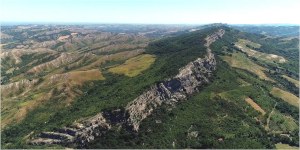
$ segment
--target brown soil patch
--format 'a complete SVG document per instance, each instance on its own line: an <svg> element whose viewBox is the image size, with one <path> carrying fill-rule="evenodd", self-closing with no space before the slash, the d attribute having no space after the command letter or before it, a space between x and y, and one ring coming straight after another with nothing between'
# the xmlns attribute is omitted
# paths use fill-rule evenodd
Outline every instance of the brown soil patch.
<svg viewBox="0 0 300 150"><path fill-rule="evenodd" d="M252 106L253 108L261 113L263 114L261 115L265 115L266 113L258 104L254 102L251 98L247 97L245 100L248 104Z"/></svg>

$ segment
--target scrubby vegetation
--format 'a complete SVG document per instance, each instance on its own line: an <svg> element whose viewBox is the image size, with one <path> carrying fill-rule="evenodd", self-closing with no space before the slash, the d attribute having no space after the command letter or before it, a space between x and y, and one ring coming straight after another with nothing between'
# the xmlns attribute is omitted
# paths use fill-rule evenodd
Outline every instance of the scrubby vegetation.
<svg viewBox="0 0 300 150"><path fill-rule="evenodd" d="M113 130L106 136L100 138L91 144L88 148L94 148L98 147L105 148L198 148L275 148L274 144L280 142L296 146L300 146L297 141L300 137L296 134L298 131L298 114L299 112L297 108L269 94L272 88L275 83L262 80L257 78L255 74L249 73L247 69L241 70L232 68L224 62L218 56L218 62L217 71L213 81L210 85L174 108L167 106L163 107L155 112L152 116L148 118L142 123L140 131L136 134L130 132L125 130ZM236 40L235 34L232 30L230 34L226 33L224 38L213 45L215 53L229 57L236 53L234 47L230 44ZM253 108L244 100L248 97L250 98L265 111L264 115ZM287 140L284 136L289 131L291 138ZM224 45L229 48L224 54ZM245 55L245 59L249 59ZM258 65L253 62L253 65Z"/></svg>
<svg viewBox="0 0 300 150"><path fill-rule="evenodd" d="M294 95L293 103L298 95L298 89L290 79L285 77L297 78L299 71L297 67L298 61L298 55L294 48L298 41L289 41L285 44L278 42L281 38L269 39L262 35L245 33L226 27L217 26L203 29L199 31L183 34L179 34L175 37L164 38L150 43L142 54L138 53L125 59L96 60L74 67L61 67L59 71L63 73L72 73L73 82L83 84L76 87L79 96L69 103L64 103L65 96L61 90L53 89L51 94L58 95L40 104L27 113L26 117L20 122L4 128L1 134L1 143L4 148L63 148L59 146L33 146L27 144L27 140L43 131L52 131L71 124L75 121L92 116L102 111L109 111L118 108L124 108L127 104L156 83L169 78L177 74L179 69L199 57L203 57L206 52L205 37L221 28L227 30L223 38L212 44L211 48L217 59L217 68L210 83L201 89L199 93L194 94L175 106L163 105L141 123L139 131L135 132L126 128L114 128L91 143L85 148L209 148L270 148L280 147L282 143L290 146L299 147L299 108L290 104L290 97L274 96L274 87ZM250 47L262 53L279 55L287 59L287 63L269 62L257 60L237 49L234 44L240 39L246 39L257 44L250 43ZM83 82L83 80L90 77L97 80ZM29 97L33 98L39 96L38 93L32 93ZM85 73L93 68L93 75ZM60 31L61 35L69 34L69 32ZM124 71L124 67L131 68ZM280 98L289 99L285 101ZM108 55L112 57L118 55Z"/></svg>
<svg viewBox="0 0 300 150"><path fill-rule="evenodd" d="M156 82L165 79L178 73L179 68L194 60L199 57L203 56L206 52L204 37L215 30L211 29L207 29L200 32L180 36L176 38L159 41L152 43L146 50L147 53L156 56L156 60L149 68L133 78L120 75L113 74L106 71L102 72L106 80L87 83L82 89L83 95L68 106L62 101L59 99L65 97L56 97L40 105L33 110L29 112L25 119L21 122L4 129L2 133L2 145L3 145L9 148L18 147L27 147L26 142L22 138L34 130L36 135L41 131L50 131L71 123L77 119L84 117L91 116L96 114L105 108L120 107L124 107L128 102L132 100Z"/></svg>

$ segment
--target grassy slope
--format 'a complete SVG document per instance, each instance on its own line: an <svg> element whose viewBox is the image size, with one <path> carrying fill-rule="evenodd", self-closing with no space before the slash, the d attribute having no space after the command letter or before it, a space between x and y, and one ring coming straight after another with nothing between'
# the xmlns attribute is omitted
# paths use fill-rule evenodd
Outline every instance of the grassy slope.
<svg viewBox="0 0 300 150"><path fill-rule="evenodd" d="M284 78L295 85L295 86L299 88L299 81L285 75L282 75L283 79Z"/></svg>
<svg viewBox="0 0 300 150"><path fill-rule="evenodd" d="M283 150L290 149L299 149L299 148L294 146L290 146L287 144L278 143L277 145L276 143L276 149L282 150L281 149Z"/></svg>
<svg viewBox="0 0 300 150"><path fill-rule="evenodd" d="M298 141L297 130L294 125L298 123L298 109L268 94L275 83L266 82L244 70L231 68L219 56L217 70L213 82L198 93L190 97L187 101L183 102L170 111L168 107L163 107L155 111L153 115L142 122L141 128L138 134L131 133L125 130L113 130L103 137L90 144L90 148L274 148L274 143L281 142L275 135L267 133L271 131L291 131L292 135L294 141ZM111 74L108 72L103 72L106 81L98 81L86 86L84 96L74 101L71 106L64 109L53 108L51 103L60 101L52 101L34 110L23 122L5 130L2 135L2 145L8 147L28 148L21 139L32 131L38 132L44 130L52 130L72 122L77 119L84 117L93 115L104 109L113 109L116 107L123 107L130 101L147 89L150 85L176 74L179 68L184 65L205 53L204 42L198 39L203 39L206 35L205 31L199 31L205 34L197 32L174 38L170 38L150 44L146 52L156 56L156 60L149 69L132 78L124 76ZM235 31L231 31L227 30L227 34L225 34L223 39L213 44L212 47L216 54L221 55L223 45L230 47L230 43L237 41L237 38L246 38ZM251 108L245 100L248 96L263 109L266 111L266 116L261 116L259 112ZM269 127L270 131L266 131L264 128L267 122L267 116L271 116ZM198 133L198 136L190 136L192 133ZM290 124L291 127L285 128L286 124ZM43 117L43 113L45 115L51 117ZM288 119L288 115L293 116ZM12 143L9 147L7 143ZM274 111L271 110L276 106Z"/></svg>
<svg viewBox="0 0 300 150"><path fill-rule="evenodd" d="M228 90L232 90L241 85L237 80L238 74L233 71L225 63L219 63L214 82L205 88L199 93L191 97L186 101L180 104L171 111L168 110L168 107L157 110L151 117L146 119L141 125L141 128L137 137L133 136L125 131L110 133L113 134L107 137L101 138L94 143L88 148L127 148L131 147L140 148L271 148L272 144L267 139L266 133L260 125L256 124L254 120L250 116L245 113L235 113L238 112L244 112L243 107L237 102L232 100L223 99L216 94ZM188 138L189 131L197 131L199 136L195 138ZM244 103L245 108L248 105L242 98L240 102ZM243 91L239 91L238 95L244 94ZM259 114L253 110L252 115ZM163 123L155 123L158 119ZM222 139L223 141L218 141L218 139ZM250 90L248 93L251 94Z"/></svg>
<svg viewBox="0 0 300 150"><path fill-rule="evenodd" d="M234 53L230 56L224 56L223 59L233 67L246 70L252 73L257 75L259 78L271 81L275 81L266 76L267 75L263 72L267 69L265 68L260 66L252 62L246 55L239 52L235 53Z"/></svg>
<svg viewBox="0 0 300 150"><path fill-rule="evenodd" d="M280 98L292 105L297 106L295 107L299 107L299 98L296 96L292 94L291 93L278 88L274 87L270 93L276 97Z"/></svg>
<svg viewBox="0 0 300 150"><path fill-rule="evenodd" d="M94 115L104 109L109 109L117 107L124 107L127 103L135 98L156 82L165 79L178 73L178 69L206 53L206 49L204 46L204 38L209 34L217 30L215 29L206 29L198 32L180 36L175 38L169 38L150 44L147 49L147 53L156 56L156 61L151 65L149 69L144 71L139 75L132 78L121 75L115 75L105 71L101 73L107 79L103 81L97 81L87 84L82 90L84 94L73 102L70 106L66 106L61 102L59 98L48 101L40 105L29 113L23 121L7 128L2 133L2 145L7 148L28 148L28 146L23 138L34 130L34 134L37 134L41 131L53 130L71 123L80 118ZM64 106L62 107L58 107L56 106Z"/></svg>
<svg viewBox="0 0 300 150"><path fill-rule="evenodd" d="M253 49L253 48L257 49L261 47L261 45L250 41L248 40L243 39L239 39L239 41L234 44L244 52L248 54L247 55L261 60L264 61L271 63L275 62L280 63L285 63L286 61L286 59L281 56L276 55L272 54L269 54L257 51ZM250 46L251 48L247 47Z"/></svg>
<svg viewBox="0 0 300 150"><path fill-rule="evenodd" d="M147 54L143 54L145 55L140 55L129 59L124 62L126 63L123 64L109 69L110 72L118 74L123 74L130 77L133 77L139 74L150 67L154 62L155 60L155 56Z"/></svg>
<svg viewBox="0 0 300 150"><path fill-rule="evenodd" d="M156 110L154 114L142 122L140 132L136 135L123 130L119 131L111 131L108 135L98 139L88 148L275 148L274 143L280 142L279 134L288 131L292 133L293 144L297 144L299 138L297 125L298 109L268 94L274 83L263 81L244 70L234 69L229 66L218 57L218 68L214 79L212 83L190 98L186 101L178 105L171 111L167 107ZM239 34L232 31L231 35L225 34L224 38L212 45L214 52L218 54L222 54L221 50L224 44L229 47L232 42L237 39L233 38ZM259 112L251 108L245 100L248 97L252 98L255 103L265 110L266 115L262 116ZM270 116L270 123L268 130L264 129L267 124L268 116ZM197 133L197 136L191 137L191 133Z"/></svg>

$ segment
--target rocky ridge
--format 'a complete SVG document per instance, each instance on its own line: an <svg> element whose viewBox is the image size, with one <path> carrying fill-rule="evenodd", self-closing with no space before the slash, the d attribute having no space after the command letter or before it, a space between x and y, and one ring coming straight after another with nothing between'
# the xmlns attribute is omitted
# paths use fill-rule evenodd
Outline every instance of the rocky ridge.
<svg viewBox="0 0 300 150"><path fill-rule="evenodd" d="M61 144L65 145L74 143L81 147L98 137L104 134L114 125L118 124L122 124L128 127L131 127L133 131L138 131L141 121L149 116L157 108L162 104L173 105L180 101L186 100L187 97L194 93L199 91L199 88L209 83L213 72L216 68L216 61L214 55L209 47L211 44L224 35L225 30L221 29L204 39L206 40L207 53L204 58L199 58L180 69L178 74L174 77L154 85L148 90L128 104L123 111L115 110L110 113L102 112L80 123L75 123L70 127L66 127L54 132L42 132L37 139L33 139L28 143L33 145L54 144Z"/></svg>
<svg viewBox="0 0 300 150"><path fill-rule="evenodd" d="M214 55L209 47L211 43L222 37L225 31L221 29L219 31L207 37L206 39L207 55L203 58L199 58L180 69L179 74L172 78L151 87L150 90L141 95L131 102L126 106L126 111L129 113L128 124L132 126L135 131L138 131L140 122L152 113L154 109L163 104L174 104L180 101L184 100L190 95L198 91L200 87L208 83L209 83L209 79L212 75L212 73L216 68L216 61Z"/></svg>
<svg viewBox="0 0 300 150"><path fill-rule="evenodd" d="M111 128L111 125L108 124L102 114L103 113L100 113L80 123L75 122L71 127L65 127L61 129L60 129L56 132L42 132L39 136L39 138L30 141L29 143L33 145L54 144L65 144L76 143L80 145L83 145L95 139L93 138L99 136L100 136Z"/></svg>

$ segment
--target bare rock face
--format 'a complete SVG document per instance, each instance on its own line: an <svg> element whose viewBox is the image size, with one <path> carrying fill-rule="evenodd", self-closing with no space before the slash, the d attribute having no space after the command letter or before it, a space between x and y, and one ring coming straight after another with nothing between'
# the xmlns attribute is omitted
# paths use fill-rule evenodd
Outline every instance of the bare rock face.
<svg viewBox="0 0 300 150"><path fill-rule="evenodd" d="M128 111L129 115L128 123L134 127L132 128L136 131L138 130L140 122L152 113L154 109L163 104L164 103L173 105L179 101L185 100L188 96L198 91L198 88L208 83L213 71L215 70L216 62L213 56L209 58L207 57L205 58L199 58L181 69L178 75L173 78L166 81L160 83L154 86L148 91L138 97L133 101L127 105L126 110Z"/></svg>
<svg viewBox="0 0 300 150"><path fill-rule="evenodd" d="M132 126L135 131L138 131L140 122L152 113L154 109L158 107L164 103L167 104L174 104L179 101L185 100L188 96L198 91L198 88L208 83L209 83L209 79L212 75L212 73L216 68L216 60L209 47L213 42L222 37L226 30L220 29L219 31L211 35L206 38L207 55L203 58L199 58L180 69L179 74L172 78L166 81L160 83L151 87L151 89L138 97L127 105L126 109L129 113L128 124Z"/></svg>
<svg viewBox="0 0 300 150"><path fill-rule="evenodd" d="M38 136L40 137L29 142L29 144L36 145L40 145L49 144L47 145L54 144L62 144L75 143L79 145L83 145L93 140L94 140L95 137L100 136L111 128L111 126L107 123L105 118L103 117L101 113L98 114L80 123L75 123L70 127L65 127L61 129L60 129L56 132L43 132Z"/></svg>
<svg viewBox="0 0 300 150"><path fill-rule="evenodd" d="M75 143L82 147L97 137L98 137L104 134L111 129L111 126L120 125L125 125L125 127L132 127L133 130L138 131L141 121L147 117L157 108L163 104L171 105L175 105L177 102L185 100L192 94L199 91L199 88L210 82L210 78L213 72L216 68L216 60L209 47L211 43L222 37L225 32L222 28L219 31L207 37L206 39L207 55L203 58L199 58L180 69L178 74L174 77L152 86L150 89L139 96L131 102L122 110L118 109L111 111L105 111L80 123L75 123L69 128L64 128L60 129L56 132L44 132L40 134L39 138L30 141L30 144L36 145L49 144L60 144ZM192 133L194 137L197 133Z"/></svg>
<svg viewBox="0 0 300 150"><path fill-rule="evenodd" d="M83 128L80 129L77 133L76 139L76 143L78 143L82 145L91 141L94 140L95 137L99 136L104 133L104 132L109 130L111 127L106 121L106 120L102 115L102 113L99 113L99 114L87 120L83 123Z"/></svg>
<svg viewBox="0 0 300 150"><path fill-rule="evenodd" d="M62 144L63 141L62 140L50 139L46 138L48 139L41 138L37 138L39 139L32 140L30 143L30 144L35 145L47 145L58 144Z"/></svg>

